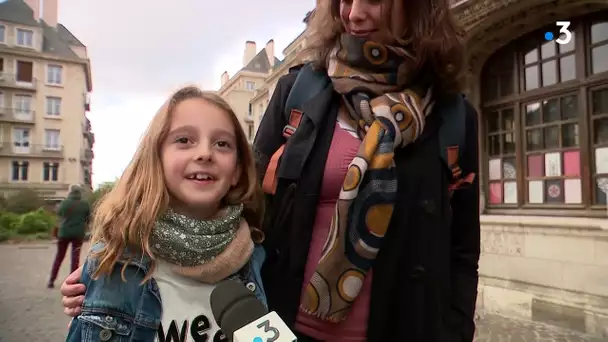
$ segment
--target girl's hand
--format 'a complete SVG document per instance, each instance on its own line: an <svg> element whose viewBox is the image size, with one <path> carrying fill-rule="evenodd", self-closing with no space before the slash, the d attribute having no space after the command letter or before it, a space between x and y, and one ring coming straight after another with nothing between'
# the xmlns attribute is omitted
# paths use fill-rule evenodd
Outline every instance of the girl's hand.
<svg viewBox="0 0 608 342"><path fill-rule="evenodd" d="M79 268L69 275L61 285L60 291L63 296L62 301L64 308L64 313L70 317L74 317L80 314L82 304L84 300L84 294L86 290L85 285L79 283L83 270L83 266L80 266Z"/></svg>

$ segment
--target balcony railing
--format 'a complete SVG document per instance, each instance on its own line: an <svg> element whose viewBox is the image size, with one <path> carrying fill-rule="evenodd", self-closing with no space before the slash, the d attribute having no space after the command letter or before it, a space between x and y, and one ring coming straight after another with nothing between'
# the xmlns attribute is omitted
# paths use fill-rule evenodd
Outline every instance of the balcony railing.
<svg viewBox="0 0 608 342"><path fill-rule="evenodd" d="M63 145L57 145L51 146L45 145L31 144L27 142L4 141L0 143L0 156L22 158L63 158L64 153L64 149Z"/></svg>
<svg viewBox="0 0 608 342"><path fill-rule="evenodd" d="M27 89L32 90L36 90L37 81L35 78L31 78L29 81L19 80L15 74L12 74L0 72L0 87L9 87L23 90Z"/></svg>
<svg viewBox="0 0 608 342"><path fill-rule="evenodd" d="M86 148L88 149L83 149L81 152L81 163L87 165L85 164L90 164L94 158L94 153L92 149Z"/></svg>
<svg viewBox="0 0 608 342"><path fill-rule="evenodd" d="M84 103L85 111L90 111L91 109L91 98L90 93L84 93Z"/></svg>
<svg viewBox="0 0 608 342"><path fill-rule="evenodd" d="M0 122L23 123L35 123L35 111L31 110L24 110L12 108L0 108Z"/></svg>
<svg viewBox="0 0 608 342"><path fill-rule="evenodd" d="M89 141L89 145L93 146L95 141L95 137L93 131L92 133L92 129L91 124L89 119L86 119L82 124L82 132L84 137Z"/></svg>

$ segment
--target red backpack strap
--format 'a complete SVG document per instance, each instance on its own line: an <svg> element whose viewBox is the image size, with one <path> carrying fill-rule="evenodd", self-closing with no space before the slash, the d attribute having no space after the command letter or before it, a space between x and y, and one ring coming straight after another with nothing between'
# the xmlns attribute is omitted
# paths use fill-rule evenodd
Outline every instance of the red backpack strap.
<svg viewBox="0 0 608 342"><path fill-rule="evenodd" d="M447 149L447 155L448 163L452 173L452 182L449 186L450 195L452 195L454 191L464 186L472 184L475 178L475 173L469 173L463 178L462 171L458 164L459 160L459 148L456 144L456 146L449 146Z"/></svg>
<svg viewBox="0 0 608 342"><path fill-rule="evenodd" d="M284 152L285 144L283 144L272 156L266 170L262 185L263 191L268 194L275 194L277 185L277 172L280 158ZM283 136L287 139L294 134L301 121L303 113L296 109L292 109L289 118L289 122L283 129Z"/></svg>

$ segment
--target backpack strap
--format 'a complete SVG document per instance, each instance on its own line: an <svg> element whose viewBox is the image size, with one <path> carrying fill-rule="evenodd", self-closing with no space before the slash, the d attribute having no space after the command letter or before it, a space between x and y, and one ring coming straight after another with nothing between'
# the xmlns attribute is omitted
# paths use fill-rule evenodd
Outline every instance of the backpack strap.
<svg viewBox="0 0 608 342"><path fill-rule="evenodd" d="M327 85L329 81L328 77L322 72L314 70L311 64L307 64L297 70L298 74L286 100L284 113L287 115L286 120L287 124L283 129L283 135L285 139L285 143L274 153L270 160L266 170L262 185L264 192L268 194L275 194L278 179L277 172L280 159L284 152L287 140L295 133L301 121L304 114L301 108L302 105L310 100L324 89Z"/></svg>
<svg viewBox="0 0 608 342"><path fill-rule="evenodd" d="M475 177L474 173L466 174L463 179L463 172L459 165L459 163L466 147L466 110L465 95L455 96L453 101L447 101L441 110L442 121L439 130L439 139L440 155L444 163L452 173L452 179L449 188L451 194L455 190L465 185L472 184Z"/></svg>
<svg viewBox="0 0 608 342"><path fill-rule="evenodd" d="M285 143L280 146L280 147L272 156L267 167L262 184L263 192L270 194L274 194L276 191L278 177L277 176L277 172L279 164L279 161L285 149ZM303 112L293 108L290 113L288 124L283 129L283 135L286 140L292 135L294 134L301 121Z"/></svg>

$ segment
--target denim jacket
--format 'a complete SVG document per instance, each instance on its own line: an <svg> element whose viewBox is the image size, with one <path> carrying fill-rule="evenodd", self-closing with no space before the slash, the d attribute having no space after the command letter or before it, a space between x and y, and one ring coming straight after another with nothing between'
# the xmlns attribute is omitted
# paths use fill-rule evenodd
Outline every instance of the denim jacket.
<svg viewBox="0 0 608 342"><path fill-rule="evenodd" d="M103 341L121 342L126 341L155 341L162 316L162 301L156 281L153 277L142 285L141 283L150 267L150 259L144 256L132 257L125 271L124 276L127 282L122 281L121 274L124 263L117 263L109 276L102 276L93 281L92 276L98 266L98 260L89 256L84 264L81 281L87 288L80 315L74 318L71 323L66 341L71 342L80 341L84 342ZM266 298L261 281L260 271L266 256L262 245L256 245L249 262L241 271L231 277L242 282L255 293L256 297L266 305ZM103 245L98 243L91 248L91 252L100 250ZM126 251L120 260L127 260L130 254Z"/></svg>

